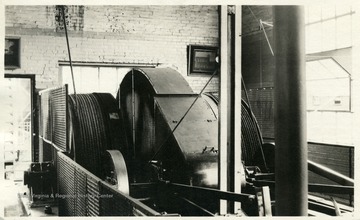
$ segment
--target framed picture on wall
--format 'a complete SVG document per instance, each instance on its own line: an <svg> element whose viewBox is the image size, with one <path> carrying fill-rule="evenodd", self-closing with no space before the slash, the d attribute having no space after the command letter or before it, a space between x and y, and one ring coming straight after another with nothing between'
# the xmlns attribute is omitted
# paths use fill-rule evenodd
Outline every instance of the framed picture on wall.
<svg viewBox="0 0 360 220"><path fill-rule="evenodd" d="M188 48L188 75L197 74L211 74L216 70L217 66L216 58L218 54L218 48L216 47L209 46L189 45Z"/></svg>
<svg viewBox="0 0 360 220"><path fill-rule="evenodd" d="M4 54L5 59L4 66L5 64L5 69L13 69L20 68L20 38L18 37L5 37L5 49Z"/></svg>

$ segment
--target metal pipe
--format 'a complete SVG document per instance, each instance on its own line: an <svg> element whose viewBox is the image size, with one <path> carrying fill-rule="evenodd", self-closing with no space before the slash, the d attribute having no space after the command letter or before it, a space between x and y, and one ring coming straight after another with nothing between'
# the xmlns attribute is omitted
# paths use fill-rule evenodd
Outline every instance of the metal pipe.
<svg viewBox="0 0 360 220"><path fill-rule="evenodd" d="M160 182L163 183L168 187L175 191L179 194L183 194L198 195L206 194L211 196L211 198L222 199L232 201L236 201L251 204L255 202L256 196L251 194L244 194L246 193L239 194L231 192L223 191L216 189L202 187L185 185L186 184L181 184L163 181Z"/></svg>
<svg viewBox="0 0 360 220"><path fill-rule="evenodd" d="M234 51L234 15L233 17L234 11L234 6L227 6L227 33L228 31L227 38L227 73L228 77L227 78L227 100L228 100L226 108L227 114L226 112L227 117L226 121L227 131L227 155L226 159L227 169L227 179L226 177L227 185L227 191L232 192L234 191ZM233 213L234 208L234 204L228 201L227 214Z"/></svg>
<svg viewBox="0 0 360 220"><path fill-rule="evenodd" d="M309 183L308 186L308 191L311 192L323 193L342 194L354 194L354 187L352 186L341 186L337 185L321 184L317 184ZM253 180L254 186L258 187L265 186L269 186L272 190L275 186L275 182L270 180L255 180L254 182Z"/></svg>
<svg viewBox="0 0 360 220"><path fill-rule="evenodd" d="M274 78L275 92L275 135L276 149L275 174L276 186L275 190L276 208L276 215L283 216L307 216L308 204L307 200L308 192L307 147L306 125L305 66L305 55L304 8L301 6L274 6L273 10L274 18L275 61L276 69Z"/></svg>
<svg viewBox="0 0 360 220"><path fill-rule="evenodd" d="M324 166L309 160L308 161L308 169L313 172L329 179L335 182L345 186L354 186L354 180L342 174L328 168Z"/></svg>

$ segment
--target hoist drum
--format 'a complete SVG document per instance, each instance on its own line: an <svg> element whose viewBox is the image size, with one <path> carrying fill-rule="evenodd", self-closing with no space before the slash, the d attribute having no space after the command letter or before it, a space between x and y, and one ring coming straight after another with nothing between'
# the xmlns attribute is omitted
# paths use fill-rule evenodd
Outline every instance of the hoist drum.
<svg viewBox="0 0 360 220"><path fill-rule="evenodd" d="M164 178L176 182L202 186L217 187L218 147L218 125L217 116L212 108L203 97L200 96L181 123L178 125L181 119L195 100L197 96L182 75L173 69L167 68L143 68L141 69L135 69L126 74L120 86L118 98L123 116L129 144L129 156L137 161L134 166L143 163L147 163L151 160L160 161L162 165ZM142 178L150 178L142 173L134 174L137 181Z"/></svg>
<svg viewBox="0 0 360 220"><path fill-rule="evenodd" d="M256 118L252 112L250 106L243 100L241 100L241 157L243 162L245 166L258 166L261 170L266 171L266 165L265 159L275 159L273 158L268 158L268 156L263 154L262 150L263 141L259 127ZM204 93L204 98L206 98L211 105L215 112L218 112L217 106L219 103L219 97L218 93Z"/></svg>
<svg viewBox="0 0 360 220"><path fill-rule="evenodd" d="M111 94L105 93L94 93L90 94L75 94L70 95L68 100L69 123L69 156L82 166L95 175L103 179L102 164L102 155L108 150L117 150L126 152L124 146L128 145L126 138L123 134L121 115L117 106L115 98Z"/></svg>

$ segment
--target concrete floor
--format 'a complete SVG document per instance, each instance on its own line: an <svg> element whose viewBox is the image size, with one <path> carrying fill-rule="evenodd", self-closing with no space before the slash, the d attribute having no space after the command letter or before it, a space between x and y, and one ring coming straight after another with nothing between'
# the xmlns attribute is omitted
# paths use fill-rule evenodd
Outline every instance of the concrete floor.
<svg viewBox="0 0 360 220"><path fill-rule="evenodd" d="M51 206L52 208L53 214L44 214L44 206L34 207L30 208L29 190L28 190L27 186L24 186L22 181L16 182L12 180L4 180L2 183L3 192L1 196L1 204L3 204L3 213L0 214L0 216L9 217L49 217L54 216L54 217L58 216L58 207L53 205Z"/></svg>
<svg viewBox="0 0 360 220"><path fill-rule="evenodd" d="M33 217L46 216L44 213L44 207L30 208L30 203L29 190L27 186L23 183L24 171L30 167L29 162L25 162L21 161L16 162L14 161L13 165L5 169L4 177L6 177L1 184L2 188L0 196L1 202L0 201L1 212L0 216L9 217L14 217L29 216ZM57 209L56 212L57 215Z"/></svg>
<svg viewBox="0 0 360 220"><path fill-rule="evenodd" d="M4 206L4 217L15 217L26 216L26 213L21 201L19 195L23 196L27 196L23 194L28 192L27 191L27 187L23 185L23 182L15 182L12 180L4 180L2 184L3 186L2 198L2 203Z"/></svg>

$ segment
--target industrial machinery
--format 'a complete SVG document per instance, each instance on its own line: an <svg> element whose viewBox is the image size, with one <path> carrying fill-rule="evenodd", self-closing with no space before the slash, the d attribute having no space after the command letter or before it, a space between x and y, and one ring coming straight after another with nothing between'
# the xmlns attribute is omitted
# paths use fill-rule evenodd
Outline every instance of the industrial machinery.
<svg viewBox="0 0 360 220"><path fill-rule="evenodd" d="M24 172L24 185L27 185L29 189L30 201L31 207L42 206L46 204L54 204L55 200L53 194L56 189L56 173L53 166L52 162L45 162L43 163L35 162L30 164L30 168Z"/></svg>
<svg viewBox="0 0 360 220"><path fill-rule="evenodd" d="M178 72L169 68L143 68L130 71L123 80L116 99L109 94L100 93L67 95L67 86L48 90L41 93L40 124L43 128L40 133L41 144L40 157L44 161L52 161L57 172L58 191L55 196L59 202L59 214L65 216L88 216L161 215L198 216L215 216L219 214L219 205L221 199L231 202L241 202L242 209L233 214L255 216L272 214L275 203L273 194L274 184L274 145L264 144L255 118L246 102L242 100L242 168L243 173L241 182L242 194L218 190L218 97L214 94L195 94L186 81ZM350 212L352 207L325 204L318 200L311 201L313 210L333 215L337 212ZM351 181L333 172L325 172L323 168L316 166L319 173L326 173L331 177ZM322 192L341 188L333 186L322 186ZM347 192L353 192L353 186L343 188Z"/></svg>

